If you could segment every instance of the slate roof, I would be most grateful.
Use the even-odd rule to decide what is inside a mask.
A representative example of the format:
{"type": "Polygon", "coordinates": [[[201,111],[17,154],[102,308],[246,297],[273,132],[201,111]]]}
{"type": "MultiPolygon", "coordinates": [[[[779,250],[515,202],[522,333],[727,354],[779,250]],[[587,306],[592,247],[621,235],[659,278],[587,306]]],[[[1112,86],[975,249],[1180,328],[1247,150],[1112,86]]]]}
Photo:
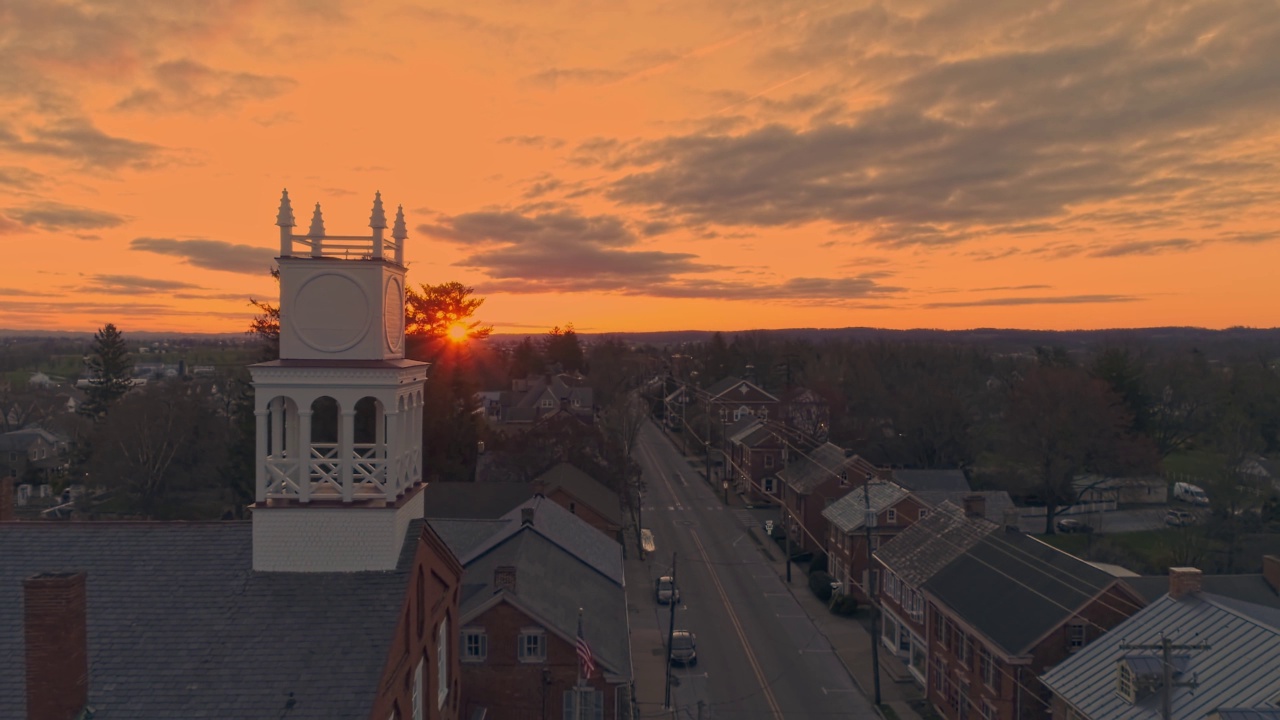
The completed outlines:
{"type": "Polygon", "coordinates": [[[540,482],[545,484],[545,492],[561,489],[606,518],[610,522],[619,526],[623,524],[623,517],[618,495],[606,486],[575,466],[567,462],[558,464],[534,480],[535,484],[540,482]]]}
{"type": "Polygon", "coordinates": [[[912,493],[919,499],[931,507],[939,505],[943,502],[949,502],[958,507],[963,508],[963,501],[966,496],[979,495],[985,499],[984,518],[994,523],[1003,524],[1004,518],[1004,511],[1017,508],[1007,491],[977,491],[925,490],[912,493]]]}
{"type": "Polygon", "coordinates": [[[459,518],[476,519],[494,519],[502,517],[513,508],[530,499],[535,492],[528,483],[518,482],[432,482],[427,485],[423,492],[424,516],[430,519],[459,518]]]}
{"type": "MultiPolygon", "coordinates": [[[[928,593],[1011,656],[1021,655],[1046,633],[1069,620],[1079,609],[1117,580],[1114,576],[1079,559],[1022,533],[1001,530],[987,534],[936,572],[923,586],[928,593]]],[[[1141,607],[1132,600],[1125,608],[1133,612],[1141,607]]]]}
{"type": "MultiPolygon", "coordinates": [[[[734,377],[727,377],[706,388],[707,395],[715,401],[719,401],[728,392],[744,385],[753,390],[767,400],[776,402],[777,398],[756,384],[749,381],[734,377]]],[[[750,402],[758,402],[761,400],[757,399],[750,402]]],[[[730,398],[731,402],[737,401],[730,398]]]]}
{"type": "Polygon", "coordinates": [[[777,477],[801,494],[811,493],[816,487],[838,475],[842,469],[847,471],[852,484],[860,484],[868,473],[874,473],[876,468],[865,460],[855,455],[846,457],[843,449],[830,443],[826,443],[804,454],[797,454],[787,467],[777,472],[777,477]]]}
{"type": "Polygon", "coordinates": [[[761,424],[760,426],[749,430],[739,438],[735,437],[734,440],[749,448],[759,447],[767,443],[776,436],[776,432],[772,430],[767,426],[761,424]]]}
{"type": "Polygon", "coordinates": [[[763,423],[756,417],[750,415],[746,415],[727,425],[724,431],[724,435],[731,442],[740,442],[742,436],[744,437],[759,428],[763,427],[763,423]]]}
{"type": "Polygon", "coordinates": [[[295,703],[288,718],[368,718],[405,593],[414,550],[422,525],[420,520],[411,524],[397,571],[334,573],[257,573],[252,570],[252,523],[0,523],[0,684],[0,720],[26,718],[23,579],[42,572],[86,571],[90,702],[97,720],[168,720],[187,717],[281,718],[291,692],[295,703]]]}
{"type": "Polygon", "coordinates": [[[868,500],[873,511],[878,515],[910,496],[910,492],[895,483],[880,481],[874,481],[868,484],[865,496],[862,487],[849,492],[824,509],[822,515],[838,529],[846,534],[864,527],[866,505],[868,500]]]}
{"type": "Polygon", "coordinates": [[[967,493],[971,487],[962,470],[956,469],[894,469],[893,474],[894,481],[915,492],[928,491],[962,491],[967,493]]]}
{"type": "Polygon", "coordinates": [[[966,517],[962,509],[948,502],[944,502],[923,518],[906,529],[875,551],[874,556],[906,583],[918,589],[952,560],[987,534],[997,531],[1001,526],[983,519],[966,517]]]}
{"type": "MultiPolygon", "coordinates": [[[[1267,607],[1280,608],[1280,596],[1264,578],[1263,574],[1237,574],[1233,575],[1202,575],[1201,580],[1202,591],[1223,597],[1267,607]]],[[[1124,578],[1123,582],[1128,585],[1149,602],[1153,601],[1166,593],[1169,588],[1169,579],[1167,575],[1124,578]]]]}
{"type": "Polygon", "coordinates": [[[429,518],[427,522],[456,557],[461,558],[466,557],[496,534],[509,529],[510,523],[505,519],[449,519],[429,518]]]}
{"type": "Polygon", "coordinates": [[[1157,644],[1164,635],[1180,643],[1208,644],[1209,649],[1178,651],[1187,656],[1188,665],[1180,677],[1195,676],[1196,688],[1174,687],[1172,694],[1173,717],[1201,720],[1220,708],[1253,708],[1273,710],[1275,700],[1280,694],[1280,610],[1244,603],[1203,592],[1175,599],[1165,595],[1042,675],[1042,682],[1083,714],[1095,720],[1159,720],[1161,693],[1157,692],[1131,705],[1115,692],[1117,660],[1142,651],[1120,649],[1121,644],[1157,644]]]}
{"type": "Polygon", "coordinates": [[[462,531],[433,522],[432,525],[465,567],[513,537],[525,532],[537,533],[621,587],[624,583],[624,572],[620,545],[560,505],[539,495],[513,509],[499,520],[501,526],[488,536],[463,551],[461,547],[455,549],[449,537],[455,542],[471,536],[462,531]],[[524,525],[522,521],[523,508],[532,508],[534,512],[532,525],[524,525]]]}
{"type": "Polygon", "coordinates": [[[516,567],[516,591],[512,600],[571,641],[576,637],[578,609],[584,609],[584,632],[597,662],[618,675],[630,677],[630,654],[626,598],[623,587],[589,568],[568,552],[538,533],[524,532],[511,537],[491,551],[471,561],[464,569],[464,583],[470,587],[468,598],[462,601],[460,610],[464,625],[494,597],[493,579],[496,568],[506,566],[516,567]]]}

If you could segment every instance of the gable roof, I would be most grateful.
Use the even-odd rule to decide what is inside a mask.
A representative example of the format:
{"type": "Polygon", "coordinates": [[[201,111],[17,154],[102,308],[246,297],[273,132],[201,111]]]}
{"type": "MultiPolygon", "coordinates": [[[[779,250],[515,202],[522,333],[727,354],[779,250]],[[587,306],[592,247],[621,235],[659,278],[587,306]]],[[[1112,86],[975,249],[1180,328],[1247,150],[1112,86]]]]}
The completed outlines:
{"type": "Polygon", "coordinates": [[[723,435],[731,442],[739,442],[741,438],[750,434],[764,425],[761,420],[752,415],[745,415],[729,424],[725,429],[723,435]]]}
{"type": "Polygon", "coordinates": [[[1200,719],[1221,708],[1274,709],[1275,698],[1280,697],[1280,640],[1280,610],[1234,601],[1204,591],[1175,599],[1165,595],[1045,673],[1040,681],[1087,717],[1096,719],[1141,720],[1160,718],[1160,692],[1130,704],[1115,692],[1117,661],[1123,656],[1155,652],[1120,648],[1123,644],[1136,645],[1159,643],[1163,635],[1181,644],[1208,644],[1208,649],[1179,651],[1186,656],[1187,666],[1182,675],[1195,677],[1196,687],[1173,687],[1172,706],[1176,717],[1200,719]]]}
{"type": "Polygon", "coordinates": [[[432,519],[459,518],[478,519],[494,519],[502,517],[513,508],[530,499],[534,494],[534,490],[527,482],[441,482],[428,483],[423,492],[424,517],[432,519]]]}
{"type": "Polygon", "coordinates": [[[912,492],[915,496],[928,505],[937,506],[944,502],[949,502],[958,507],[963,507],[964,498],[975,494],[984,498],[984,508],[983,517],[994,523],[1003,524],[1005,511],[1016,507],[1007,491],[926,490],[912,492]]]}
{"type": "Polygon", "coordinates": [[[919,588],[952,560],[986,535],[998,530],[999,526],[983,519],[966,517],[962,509],[948,502],[936,506],[926,517],[919,520],[875,551],[874,556],[911,587],[919,588]]]}
{"type": "MultiPolygon", "coordinates": [[[[1201,575],[1201,591],[1222,597],[1267,607],[1280,608],[1280,597],[1277,593],[1261,574],[1209,575],[1201,575]]],[[[1127,577],[1122,581],[1149,602],[1156,600],[1169,590],[1169,580],[1168,575],[1155,576],[1127,577]]]]}
{"type": "Polygon", "coordinates": [[[893,480],[912,491],[970,491],[970,485],[961,469],[893,469],[893,480]]]}
{"type": "Polygon", "coordinates": [[[287,697],[295,699],[289,718],[364,718],[370,713],[393,636],[423,521],[411,523],[396,571],[325,573],[265,573],[252,571],[252,525],[248,522],[206,523],[0,523],[0,648],[0,716],[26,717],[23,579],[42,572],[86,571],[89,699],[98,720],[166,720],[179,717],[275,717],[284,711],[287,697]]]}
{"type": "Polygon", "coordinates": [[[619,526],[623,524],[622,511],[618,495],[606,486],[572,464],[564,462],[553,467],[534,480],[535,483],[543,483],[545,488],[544,493],[548,493],[556,489],[562,490],[604,517],[610,522],[619,526]]]}
{"type": "Polygon", "coordinates": [[[777,477],[801,494],[807,494],[826,481],[833,480],[843,471],[847,472],[851,483],[859,486],[867,474],[874,474],[876,469],[873,465],[856,455],[846,457],[844,449],[830,443],[826,443],[804,454],[800,454],[783,469],[777,473],[777,477]]]}
{"type": "Polygon", "coordinates": [[[846,534],[864,527],[866,514],[866,507],[868,500],[872,511],[878,515],[910,496],[910,492],[898,485],[885,481],[873,481],[864,485],[866,491],[860,488],[847,493],[823,510],[822,515],[838,529],[846,534]]]}
{"type": "MultiPolygon", "coordinates": [[[[1011,656],[1022,655],[1049,631],[1071,619],[1079,609],[1116,581],[1114,576],[1056,548],[1019,532],[998,531],[987,534],[935,573],[923,586],[936,599],[1011,656]]],[[[1140,606],[1134,603],[1119,609],[1137,610],[1140,606]]]]}
{"type": "Polygon", "coordinates": [[[707,388],[706,392],[713,402],[734,402],[738,400],[728,393],[737,389],[742,397],[751,394],[757,396],[748,402],[758,402],[765,401],[776,402],[777,398],[752,382],[731,376],[719,381],[707,388]]]}
{"type": "Polygon", "coordinates": [[[477,542],[464,554],[454,551],[464,567],[523,533],[538,534],[619,586],[624,585],[624,574],[620,544],[610,539],[604,538],[600,532],[576,515],[539,494],[528,501],[514,508],[500,519],[502,525],[491,534],[477,542]],[[523,524],[523,510],[527,508],[533,511],[532,523],[523,524]]]}
{"type": "Polygon", "coordinates": [[[538,533],[524,532],[513,537],[492,551],[475,559],[465,567],[464,583],[469,587],[468,597],[462,601],[460,612],[464,624],[498,601],[506,600],[572,643],[576,637],[578,609],[584,609],[584,634],[598,663],[618,675],[629,676],[630,658],[627,607],[624,588],[584,565],[570,553],[538,533]],[[514,567],[516,571],[516,589],[514,593],[498,592],[492,584],[497,567],[514,567]]]}

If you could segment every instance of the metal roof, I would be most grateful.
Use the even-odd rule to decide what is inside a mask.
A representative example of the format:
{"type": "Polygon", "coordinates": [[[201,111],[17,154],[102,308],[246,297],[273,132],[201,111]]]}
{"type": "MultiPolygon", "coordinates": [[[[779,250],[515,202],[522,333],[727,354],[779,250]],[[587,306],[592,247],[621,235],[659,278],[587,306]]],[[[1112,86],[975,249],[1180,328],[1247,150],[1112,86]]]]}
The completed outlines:
{"type": "Polygon", "coordinates": [[[1159,643],[1165,635],[1178,644],[1207,644],[1209,649],[1185,651],[1188,658],[1183,677],[1194,676],[1197,687],[1175,687],[1172,691],[1173,717],[1182,720],[1202,720],[1219,709],[1244,709],[1275,710],[1280,687],[1280,610],[1241,602],[1202,592],[1175,599],[1165,595],[1041,676],[1042,683],[1086,717],[1095,720],[1159,720],[1161,697],[1157,692],[1132,705],[1116,693],[1116,662],[1134,652],[1120,646],[1159,643]]]}
{"type": "Polygon", "coordinates": [[[962,470],[958,469],[894,469],[893,474],[893,480],[913,491],[970,491],[970,485],[962,470]]]}
{"type": "Polygon", "coordinates": [[[842,471],[847,472],[851,484],[859,486],[867,474],[873,474],[877,468],[857,455],[846,456],[845,450],[830,443],[826,443],[804,454],[797,453],[786,467],[777,473],[777,477],[800,493],[807,494],[823,483],[835,479],[842,471]]]}
{"type": "Polygon", "coordinates": [[[862,528],[865,521],[867,500],[876,516],[910,496],[910,492],[897,484],[885,481],[872,481],[867,487],[866,493],[860,488],[850,491],[823,510],[822,516],[842,532],[849,533],[862,528]]]}
{"type": "Polygon", "coordinates": [[[947,501],[933,508],[932,512],[903,531],[877,550],[874,555],[909,586],[919,588],[943,567],[987,534],[996,531],[999,526],[983,519],[966,517],[962,509],[947,501]]]}

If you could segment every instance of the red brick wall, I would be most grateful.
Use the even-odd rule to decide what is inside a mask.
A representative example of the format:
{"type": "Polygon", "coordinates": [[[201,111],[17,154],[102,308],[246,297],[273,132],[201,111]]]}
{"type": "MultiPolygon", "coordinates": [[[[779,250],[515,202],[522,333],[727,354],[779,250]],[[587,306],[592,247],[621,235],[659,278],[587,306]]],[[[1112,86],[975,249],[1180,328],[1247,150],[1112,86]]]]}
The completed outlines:
{"type": "Polygon", "coordinates": [[[37,575],[24,580],[24,626],[27,703],[28,718],[32,720],[70,720],[77,717],[87,702],[88,684],[87,633],[85,575],[81,572],[37,575]]]}
{"type": "MultiPolygon", "coordinates": [[[[533,718],[556,720],[563,717],[563,693],[576,685],[579,671],[575,646],[550,631],[546,632],[546,663],[522,663],[518,657],[518,640],[522,629],[542,626],[510,603],[500,602],[462,627],[483,627],[487,635],[488,653],[484,662],[462,664],[463,682],[463,710],[467,715],[475,707],[486,707],[491,720],[525,720],[533,718]],[[543,667],[549,670],[549,684],[544,684],[543,667]]],[[[616,720],[614,688],[603,681],[597,664],[597,674],[589,683],[604,694],[604,720],[616,720]]]]}
{"type": "Polygon", "coordinates": [[[618,540],[619,526],[610,522],[607,518],[579,500],[561,488],[557,488],[545,496],[559,505],[572,512],[612,540],[618,540]]]}
{"type": "Polygon", "coordinates": [[[370,720],[387,720],[394,710],[400,719],[409,720],[412,716],[412,694],[415,670],[420,659],[424,658],[423,716],[432,720],[458,720],[461,703],[461,677],[458,656],[458,605],[462,568],[444,544],[429,527],[424,525],[415,555],[393,640],[379,686],[378,696],[369,716],[370,720]],[[448,619],[447,656],[449,691],[443,708],[438,706],[438,671],[440,659],[437,650],[438,633],[441,622],[448,619]]]}

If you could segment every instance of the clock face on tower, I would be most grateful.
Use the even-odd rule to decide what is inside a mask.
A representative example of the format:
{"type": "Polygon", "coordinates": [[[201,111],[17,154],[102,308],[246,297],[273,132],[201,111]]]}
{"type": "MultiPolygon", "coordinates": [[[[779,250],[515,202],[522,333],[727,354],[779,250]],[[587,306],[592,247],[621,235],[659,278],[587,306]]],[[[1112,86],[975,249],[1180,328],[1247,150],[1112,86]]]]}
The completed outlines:
{"type": "Polygon", "coordinates": [[[400,352],[403,343],[405,310],[402,287],[398,278],[390,277],[386,284],[383,307],[385,340],[388,348],[391,352],[400,352]]]}

